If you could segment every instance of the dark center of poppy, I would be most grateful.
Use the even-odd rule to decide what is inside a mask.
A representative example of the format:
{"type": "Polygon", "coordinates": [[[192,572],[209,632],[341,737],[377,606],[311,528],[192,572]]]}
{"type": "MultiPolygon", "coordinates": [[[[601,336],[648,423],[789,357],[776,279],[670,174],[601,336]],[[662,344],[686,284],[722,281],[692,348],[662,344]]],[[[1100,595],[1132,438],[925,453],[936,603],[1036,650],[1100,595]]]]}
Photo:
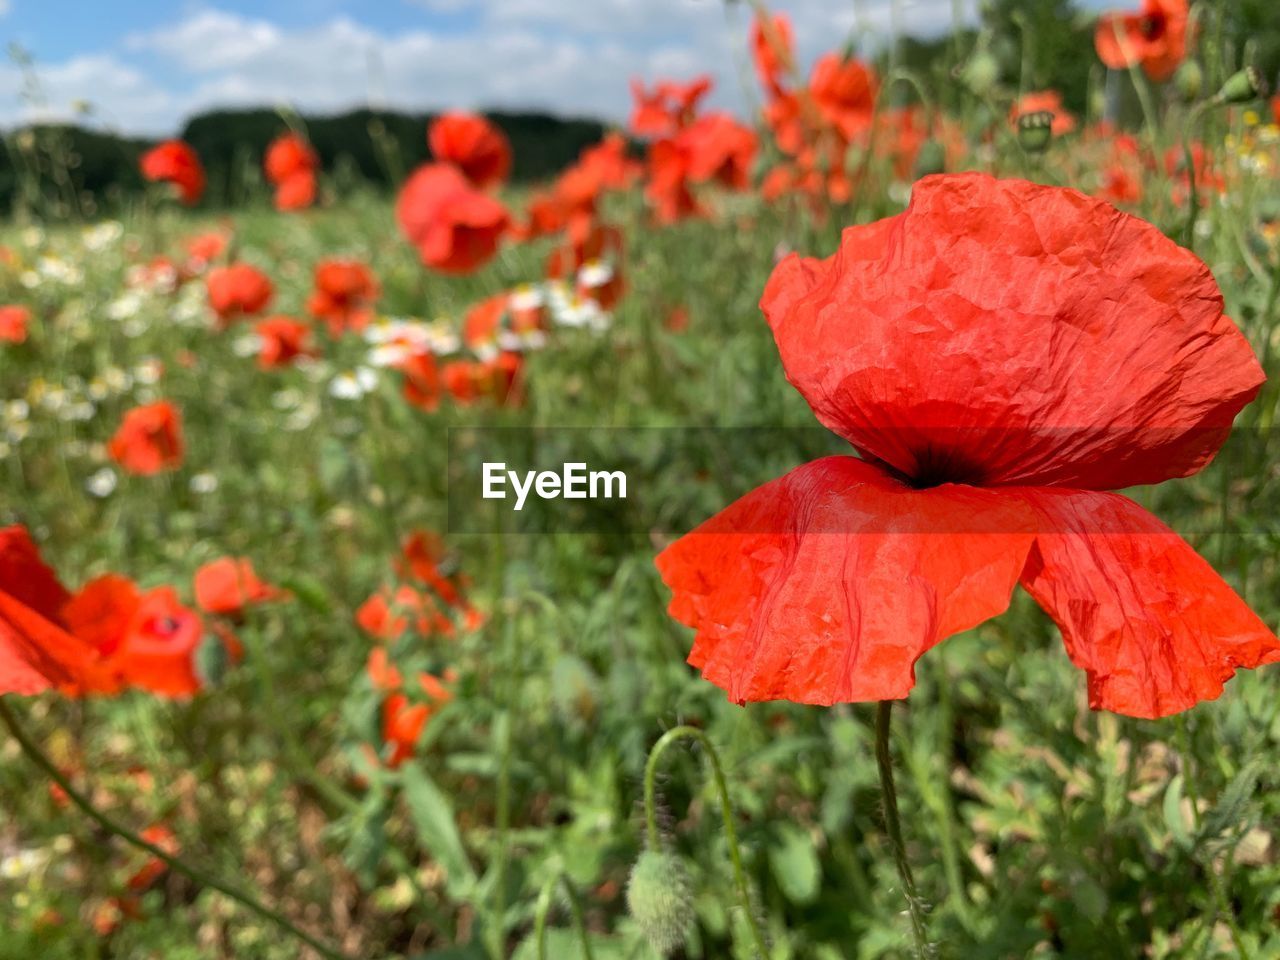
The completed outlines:
{"type": "Polygon", "coordinates": [[[1167,17],[1161,13],[1152,13],[1142,18],[1140,28],[1143,38],[1149,41],[1154,41],[1163,37],[1167,28],[1167,17]]]}
{"type": "Polygon", "coordinates": [[[916,468],[904,481],[914,489],[925,489],[946,484],[961,484],[979,486],[983,484],[984,472],[982,466],[963,451],[951,448],[930,445],[916,453],[916,468]]]}

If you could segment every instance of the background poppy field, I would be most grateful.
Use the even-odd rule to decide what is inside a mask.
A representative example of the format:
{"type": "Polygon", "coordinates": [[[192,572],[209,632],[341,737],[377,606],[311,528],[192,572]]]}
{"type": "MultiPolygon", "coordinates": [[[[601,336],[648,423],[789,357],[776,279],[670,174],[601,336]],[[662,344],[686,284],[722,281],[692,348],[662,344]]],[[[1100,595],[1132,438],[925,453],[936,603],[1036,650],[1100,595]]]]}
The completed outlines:
{"type": "MultiPolygon", "coordinates": [[[[685,663],[692,635],[670,618],[654,555],[724,505],[812,455],[812,413],[786,380],[757,301],[782,254],[829,255],[843,227],[901,213],[919,175],[974,170],[1080,189],[1149,221],[1202,257],[1271,379],[1213,465],[1195,478],[1129,493],[1185,536],[1271,627],[1280,622],[1275,427],[1280,353],[1280,99],[1270,100],[1280,22],[1255,24],[1251,4],[1146,2],[1116,16],[1191,16],[1183,47],[1094,46],[1097,20],[1012,19],[995,3],[979,29],[809,65],[787,63],[785,6],[728,5],[761,112],[733,118],[701,106],[694,76],[636,78],[632,124],[593,140],[562,173],[514,184],[489,125],[433,128],[426,181],[373,126],[363,131],[395,182],[374,184],[312,148],[304,118],[282,113],[273,129],[275,159],[195,178],[184,153],[144,159],[137,192],[88,196],[65,129],[6,133],[17,185],[0,236],[0,527],[22,525],[77,601],[62,619],[96,637],[145,598],[166,631],[192,631],[181,671],[113,679],[83,696],[4,697],[35,743],[93,805],[209,876],[230,879],[342,956],[422,960],[744,958],[759,956],[738,897],[739,869],[771,960],[871,960],[914,956],[876,784],[871,705],[734,704],[685,663]],[[668,504],[660,528],[508,535],[451,530],[447,488],[451,428],[649,427],[665,431],[664,454],[639,478],[649,502],[668,504]],[[657,906],[627,896],[651,820],[672,856],[648,884],[657,906]],[[772,431],[730,460],[706,450],[690,427],[772,431]],[[687,724],[704,733],[724,774],[733,835],[703,741],[681,739],[645,769],[663,733],[687,724]],[[1081,81],[1045,74],[1088,57],[1081,81]]],[[[1240,671],[1220,699],[1152,722],[1092,711],[1054,625],[1020,592],[1008,614],[940,645],[917,665],[917,686],[896,711],[894,748],[906,841],[938,958],[1280,958],[1280,672],[1240,671]]],[[[278,960],[319,956],[268,919],[124,842],[86,817],[6,736],[0,738],[0,960],[123,958],[278,960]]]]}

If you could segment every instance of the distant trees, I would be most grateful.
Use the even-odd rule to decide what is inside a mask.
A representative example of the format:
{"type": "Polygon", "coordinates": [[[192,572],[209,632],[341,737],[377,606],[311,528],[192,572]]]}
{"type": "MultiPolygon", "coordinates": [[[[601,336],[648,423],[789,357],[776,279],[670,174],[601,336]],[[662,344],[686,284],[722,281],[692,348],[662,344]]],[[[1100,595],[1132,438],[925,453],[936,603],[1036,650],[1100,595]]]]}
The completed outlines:
{"type": "MultiPolygon", "coordinates": [[[[60,213],[91,215],[137,194],[144,187],[137,161],[151,142],[120,137],[73,125],[41,125],[11,132],[4,137],[6,150],[0,151],[0,211],[9,210],[18,200],[32,206],[53,205],[60,213]]],[[[431,115],[360,109],[334,116],[297,118],[328,171],[338,170],[376,186],[390,187],[429,155],[425,136],[431,115]]],[[[214,110],[192,118],[178,135],[197,149],[208,172],[210,186],[205,203],[216,206],[240,203],[257,191],[266,144],[288,127],[284,118],[273,109],[214,110]]],[[[560,118],[546,114],[498,112],[487,114],[510,138],[515,154],[513,180],[527,182],[548,178],[572,162],[583,148],[599,140],[607,128],[599,121],[560,118]]]]}

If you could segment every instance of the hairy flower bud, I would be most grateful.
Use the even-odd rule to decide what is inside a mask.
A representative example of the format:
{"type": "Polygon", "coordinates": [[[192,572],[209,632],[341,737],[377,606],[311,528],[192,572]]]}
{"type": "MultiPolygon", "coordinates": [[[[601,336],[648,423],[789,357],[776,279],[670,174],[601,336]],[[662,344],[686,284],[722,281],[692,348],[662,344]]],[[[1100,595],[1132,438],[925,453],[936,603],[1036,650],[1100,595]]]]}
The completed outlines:
{"type": "Polygon", "coordinates": [[[688,877],[682,862],[674,854],[650,849],[641,854],[632,871],[627,890],[628,908],[648,943],[659,956],[668,957],[683,944],[694,922],[694,914],[688,877]]]}
{"type": "Polygon", "coordinates": [[[1174,85],[1179,95],[1184,102],[1191,103],[1199,99],[1203,91],[1203,71],[1198,62],[1188,59],[1180,67],[1174,77],[1174,85]]]}

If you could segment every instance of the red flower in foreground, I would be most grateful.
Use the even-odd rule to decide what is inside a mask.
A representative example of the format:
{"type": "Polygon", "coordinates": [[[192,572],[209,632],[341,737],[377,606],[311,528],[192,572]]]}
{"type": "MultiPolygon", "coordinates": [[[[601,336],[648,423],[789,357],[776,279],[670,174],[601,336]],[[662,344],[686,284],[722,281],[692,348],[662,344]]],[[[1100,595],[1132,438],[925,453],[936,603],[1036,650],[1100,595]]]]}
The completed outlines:
{"type": "Polygon", "coordinates": [[[6,342],[18,344],[25,342],[31,317],[29,309],[19,304],[9,306],[0,306],[0,342],[6,342]]]}
{"type": "Polygon", "coordinates": [[[147,476],[178,468],[183,461],[184,451],[180,413],[167,400],[132,409],[127,412],[121,425],[108,444],[108,454],[128,473],[147,476]]]}
{"type": "Polygon", "coordinates": [[[224,327],[233,321],[249,315],[260,313],[268,306],[274,294],[274,288],[269,278],[253,266],[243,263],[237,263],[210,271],[206,279],[206,286],[209,304],[224,327]]]}
{"type": "Polygon", "coordinates": [[[920,180],[906,213],[844,232],[839,252],[825,261],[790,256],[777,267],[761,300],[789,378],[825,425],[849,441],[864,459],[836,456],[809,463],[747,495],[660,554],[658,566],[673,595],[671,614],[697,630],[690,661],[738,702],[780,698],[817,704],[904,698],[914,683],[914,662],[931,646],[1004,611],[1019,581],[1059,626],[1071,660],[1088,673],[1090,706],[1141,717],[1165,716],[1218,696],[1235,669],[1280,660],[1280,641],[1188,544],[1131,500],[1106,491],[1191,475],[1209,462],[1265,378],[1245,338],[1224,315],[1221,295],[1207,267],[1151,226],[1073,191],[973,174],[920,180]]]}
{"type": "Polygon", "coordinates": [[[1142,10],[1138,12],[1111,12],[1100,16],[1095,33],[1095,47],[1100,58],[1108,68],[1122,70],[1139,64],[1153,80],[1162,81],[1170,78],[1185,57],[1189,28],[1187,0],[1143,0],[1142,10]]]}
{"type": "Polygon", "coordinates": [[[316,266],[314,275],[315,289],[307,301],[307,309],[314,316],[327,322],[330,334],[336,338],[346,330],[361,331],[373,320],[373,305],[379,295],[378,283],[369,267],[359,261],[334,259],[322,261],[316,266]]]}
{"type": "Polygon", "coordinates": [[[275,188],[275,207],[282,211],[303,209],[314,204],[316,192],[316,172],[319,167],[319,157],[307,141],[295,133],[285,133],[278,137],[269,145],[264,158],[264,169],[268,180],[275,188]]]}
{"type": "Polygon", "coordinates": [[[412,174],[403,187],[397,200],[396,215],[402,231],[419,252],[424,265],[448,273],[467,273],[486,263],[496,253],[500,240],[509,227],[509,214],[497,200],[475,190],[458,170],[450,165],[437,163],[422,166],[412,174]]]}
{"type": "Polygon", "coordinates": [[[193,206],[200,198],[206,185],[206,176],[202,165],[194,149],[184,141],[172,140],[160,144],[142,156],[140,163],[141,172],[147,180],[171,183],[175,187],[182,202],[193,206]]]}
{"type": "Polygon", "coordinates": [[[194,591],[197,605],[206,612],[238,617],[249,606],[282,598],[285,594],[281,590],[261,580],[256,574],[249,559],[224,557],[201,566],[194,576],[194,591]]]}
{"type": "Polygon", "coordinates": [[[314,356],[314,351],[311,345],[311,326],[307,323],[282,315],[276,315],[264,319],[255,325],[255,332],[261,344],[258,359],[259,366],[263,369],[277,369],[289,366],[300,358],[314,356]]]}
{"type": "Polygon", "coordinates": [[[450,112],[439,117],[429,126],[428,141],[433,156],[437,161],[454,164],[474,186],[481,189],[498,186],[508,178],[512,164],[512,154],[510,144],[504,133],[482,116],[461,112],[450,112]]]}

